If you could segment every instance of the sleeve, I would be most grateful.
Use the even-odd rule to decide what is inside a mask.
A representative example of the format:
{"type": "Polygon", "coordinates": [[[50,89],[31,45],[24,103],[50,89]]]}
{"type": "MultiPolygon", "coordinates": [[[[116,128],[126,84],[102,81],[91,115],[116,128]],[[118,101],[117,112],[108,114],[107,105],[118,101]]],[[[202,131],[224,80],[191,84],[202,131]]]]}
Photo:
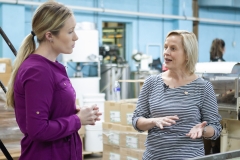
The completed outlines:
{"type": "Polygon", "coordinates": [[[63,117],[55,119],[49,119],[50,115],[50,107],[52,102],[55,84],[54,79],[51,73],[47,67],[42,66],[38,68],[33,68],[29,69],[24,73],[22,81],[25,92],[26,114],[26,128],[29,135],[33,140],[42,141],[53,141],[68,136],[77,131],[78,131],[81,126],[80,120],[77,115],[71,115],[67,117],[63,117]]]}
{"type": "Polygon", "coordinates": [[[149,76],[145,81],[139,95],[137,104],[136,109],[133,114],[132,120],[132,124],[135,129],[136,130],[140,132],[144,132],[143,131],[138,129],[137,126],[137,122],[140,117],[149,118],[150,118],[151,115],[150,114],[149,96],[152,84],[153,78],[153,76],[149,76]]]}
{"type": "Polygon", "coordinates": [[[214,130],[214,134],[212,137],[208,138],[205,139],[208,139],[215,140],[219,137],[222,130],[222,127],[220,123],[221,119],[221,117],[218,112],[218,107],[216,97],[211,83],[209,82],[207,82],[204,89],[204,94],[203,105],[201,109],[201,111],[202,121],[206,121],[207,123],[207,125],[212,126],[214,130]]]}

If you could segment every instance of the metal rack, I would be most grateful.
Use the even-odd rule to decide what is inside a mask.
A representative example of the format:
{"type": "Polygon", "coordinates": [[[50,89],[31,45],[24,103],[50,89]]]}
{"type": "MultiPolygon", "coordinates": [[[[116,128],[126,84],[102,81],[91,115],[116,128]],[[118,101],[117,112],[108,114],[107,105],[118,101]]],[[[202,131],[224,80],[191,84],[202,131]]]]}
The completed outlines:
{"type": "MultiPolygon", "coordinates": [[[[15,56],[17,55],[17,51],[16,50],[9,39],[8,38],[0,26],[0,33],[3,38],[9,47],[12,51],[15,56]]],[[[1,140],[0,138],[0,148],[7,159],[8,160],[13,160],[13,159],[8,151],[1,140]]],[[[5,93],[6,93],[6,89],[1,81],[0,80],[0,85],[2,89],[4,92],[5,93]]]]}

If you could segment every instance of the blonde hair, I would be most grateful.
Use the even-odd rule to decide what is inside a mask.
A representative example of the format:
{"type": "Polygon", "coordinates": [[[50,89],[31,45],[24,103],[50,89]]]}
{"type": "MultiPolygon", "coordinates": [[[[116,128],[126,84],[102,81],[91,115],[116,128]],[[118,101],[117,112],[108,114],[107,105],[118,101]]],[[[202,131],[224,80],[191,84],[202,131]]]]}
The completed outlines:
{"type": "Polygon", "coordinates": [[[198,60],[198,42],[196,37],[194,33],[183,30],[174,30],[170,32],[169,32],[166,38],[167,38],[172,35],[178,35],[182,37],[183,46],[185,54],[186,54],[187,59],[186,68],[188,72],[189,70],[190,74],[193,74],[195,71],[195,66],[198,60]]]}
{"type": "Polygon", "coordinates": [[[36,45],[34,39],[34,35],[36,35],[38,43],[39,42],[40,43],[46,40],[45,35],[46,32],[50,31],[53,35],[57,36],[59,32],[59,30],[63,27],[65,22],[72,14],[71,10],[66,7],[63,5],[56,2],[50,1],[51,2],[46,2],[39,6],[35,12],[35,13],[32,20],[32,31],[33,33],[26,36],[21,45],[17,55],[13,66],[13,70],[11,76],[8,86],[8,90],[6,95],[7,99],[7,106],[9,107],[13,107],[14,109],[14,83],[16,75],[20,66],[25,59],[36,50],[36,45]]]}

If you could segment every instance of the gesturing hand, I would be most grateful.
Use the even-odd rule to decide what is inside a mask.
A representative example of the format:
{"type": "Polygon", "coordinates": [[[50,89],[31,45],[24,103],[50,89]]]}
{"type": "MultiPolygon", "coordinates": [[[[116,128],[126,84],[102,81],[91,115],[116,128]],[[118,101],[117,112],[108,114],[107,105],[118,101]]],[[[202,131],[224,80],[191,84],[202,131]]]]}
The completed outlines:
{"type": "Polygon", "coordinates": [[[205,121],[203,122],[199,124],[198,124],[191,129],[189,133],[186,134],[186,136],[190,137],[192,139],[201,138],[203,133],[203,131],[205,127],[207,124],[207,122],[205,121]]]}
{"type": "Polygon", "coordinates": [[[169,116],[157,118],[156,118],[152,121],[156,124],[154,125],[158,127],[161,129],[163,129],[163,126],[171,126],[171,125],[176,123],[176,119],[177,121],[179,119],[177,115],[173,116],[169,116]]]}

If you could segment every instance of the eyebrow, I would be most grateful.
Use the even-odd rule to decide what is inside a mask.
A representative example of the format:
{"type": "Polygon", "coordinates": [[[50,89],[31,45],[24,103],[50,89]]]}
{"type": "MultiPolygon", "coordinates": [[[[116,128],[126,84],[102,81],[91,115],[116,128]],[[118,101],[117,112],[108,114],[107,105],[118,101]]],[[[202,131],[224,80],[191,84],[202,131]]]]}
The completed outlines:
{"type": "Polygon", "coordinates": [[[72,27],[67,30],[70,30],[75,28],[76,27],[72,27]]]}
{"type": "MultiPolygon", "coordinates": [[[[170,44],[167,46],[178,46],[175,44],[170,44]]],[[[165,42],[164,47],[166,44],[165,42]]]]}

